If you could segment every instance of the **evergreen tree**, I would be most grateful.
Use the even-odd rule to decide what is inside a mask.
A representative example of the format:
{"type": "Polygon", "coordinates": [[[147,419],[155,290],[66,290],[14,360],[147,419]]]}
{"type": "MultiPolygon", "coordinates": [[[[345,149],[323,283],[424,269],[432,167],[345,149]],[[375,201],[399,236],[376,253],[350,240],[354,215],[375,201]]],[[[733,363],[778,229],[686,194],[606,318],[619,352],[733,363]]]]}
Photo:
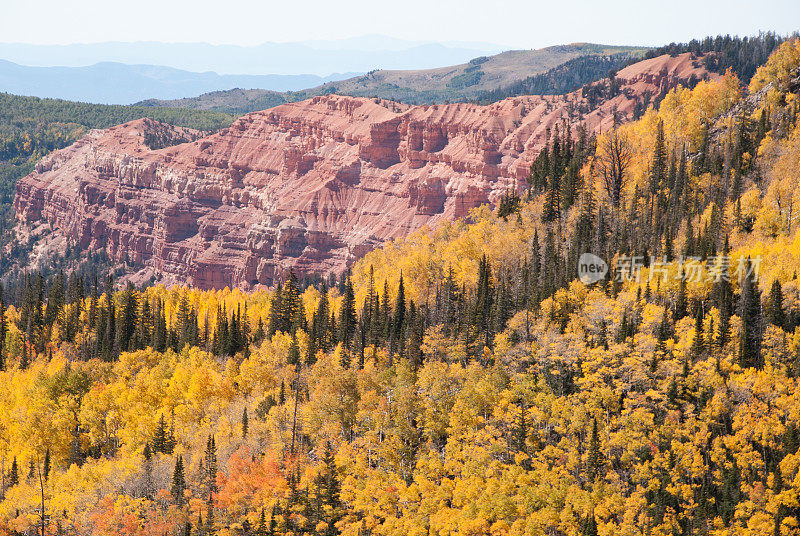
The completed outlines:
{"type": "Polygon", "coordinates": [[[352,340],[355,333],[357,322],[354,291],[351,278],[348,271],[343,298],[339,313],[339,339],[348,350],[351,346],[352,340]]]}
{"type": "Polygon", "coordinates": [[[322,506],[324,507],[326,514],[324,518],[327,524],[324,534],[329,535],[335,535],[339,533],[334,524],[341,518],[341,501],[340,497],[341,487],[340,479],[330,443],[326,442],[325,449],[321,460],[323,467],[320,473],[315,480],[315,485],[320,496],[322,506]]]}
{"type": "Polygon", "coordinates": [[[295,366],[299,366],[301,357],[299,348],[299,344],[296,335],[293,335],[291,344],[287,358],[287,363],[295,366]]]}
{"type": "Polygon", "coordinates": [[[516,449],[520,452],[527,454],[527,447],[528,429],[526,405],[524,401],[521,401],[520,406],[520,417],[514,434],[514,438],[516,445],[516,449]]]}
{"type": "Polygon", "coordinates": [[[310,337],[311,348],[309,350],[309,364],[315,360],[315,355],[317,350],[328,351],[330,348],[329,325],[328,325],[330,314],[327,286],[323,280],[321,287],[320,296],[317,306],[317,308],[312,317],[312,321],[310,337]]]}
{"type": "Polygon", "coordinates": [[[98,327],[99,292],[98,278],[94,277],[92,290],[90,298],[89,317],[89,326],[91,330],[96,331],[98,327]]]}
{"type": "Polygon", "coordinates": [[[285,284],[280,302],[279,329],[281,331],[294,333],[298,329],[305,329],[305,316],[300,298],[300,294],[296,275],[294,271],[290,270],[289,275],[285,284]]]}
{"type": "MultiPolygon", "coordinates": [[[[719,276],[715,282],[712,291],[712,296],[719,311],[719,322],[717,336],[717,347],[724,348],[728,341],[730,336],[730,319],[733,313],[733,292],[730,280],[730,275],[727,263],[723,262],[719,268],[721,268],[719,276]]],[[[727,259],[729,251],[728,238],[726,237],[724,242],[722,259],[727,259]]]]}
{"type": "Polygon", "coordinates": [[[492,282],[491,267],[489,261],[483,254],[479,267],[476,295],[473,316],[473,326],[477,334],[482,335],[480,342],[479,352],[484,346],[491,347],[492,331],[491,314],[493,309],[494,287],[492,282]]]}
{"type": "Polygon", "coordinates": [[[695,317],[695,332],[692,347],[692,354],[695,359],[697,359],[702,356],[704,350],[703,319],[702,308],[698,307],[697,313],[695,317]]]}
{"type": "Polygon", "coordinates": [[[104,337],[101,344],[102,348],[102,353],[106,361],[111,361],[115,359],[117,355],[117,349],[116,345],[117,339],[116,330],[117,332],[116,321],[116,307],[113,289],[113,278],[108,276],[105,289],[106,309],[105,317],[106,321],[104,332],[104,337]]]}
{"type": "Polygon", "coordinates": [[[148,300],[143,300],[140,318],[136,326],[134,334],[134,347],[137,349],[143,349],[147,347],[152,338],[152,333],[154,326],[154,319],[150,303],[148,300]]]}
{"type": "Polygon", "coordinates": [[[598,536],[598,531],[596,519],[594,513],[591,513],[583,522],[581,528],[581,536],[598,536]]]}
{"type": "Polygon", "coordinates": [[[57,321],[65,303],[65,288],[63,271],[60,271],[58,275],[49,290],[45,315],[44,318],[44,325],[51,326],[57,321]]]}
{"type": "Polygon", "coordinates": [[[184,499],[184,493],[186,489],[186,483],[184,471],[184,465],[182,456],[178,455],[176,458],[170,491],[174,501],[179,506],[183,505],[184,499]]]}
{"type": "Polygon", "coordinates": [[[784,329],[786,328],[786,317],[783,306],[783,294],[781,284],[777,278],[773,281],[765,307],[765,317],[767,321],[777,327],[784,329]]]}
{"type": "Polygon", "coordinates": [[[209,493],[208,497],[206,501],[206,518],[204,527],[204,531],[206,535],[210,535],[214,533],[215,528],[215,518],[213,498],[212,494],[209,493]]]}
{"type": "Polygon", "coordinates": [[[131,283],[128,283],[127,287],[122,293],[120,301],[120,318],[118,334],[119,339],[118,346],[121,351],[127,351],[133,349],[132,343],[134,340],[134,334],[137,326],[138,316],[138,296],[131,283]]]}
{"type": "Polygon", "coordinates": [[[401,273],[398,287],[398,291],[395,303],[393,321],[392,335],[398,340],[402,335],[405,322],[406,306],[405,291],[403,275],[401,273]]]}
{"type": "Polygon", "coordinates": [[[667,173],[667,151],[665,142],[663,121],[659,120],[657,124],[656,136],[653,148],[650,170],[650,192],[652,197],[661,192],[666,183],[667,173]]]}
{"type": "Polygon", "coordinates": [[[215,438],[213,435],[208,435],[206,446],[204,453],[204,461],[203,465],[205,472],[205,483],[207,494],[211,494],[217,491],[217,486],[216,482],[217,476],[217,460],[215,438]]]}
{"type": "Polygon", "coordinates": [[[589,481],[593,481],[597,478],[603,476],[602,471],[605,462],[601,447],[601,442],[596,418],[593,419],[587,463],[587,476],[589,481]]]}
{"type": "Polygon", "coordinates": [[[741,319],[741,332],[739,340],[739,364],[743,367],[762,367],[761,347],[762,319],[760,297],[760,292],[752,274],[750,274],[751,266],[749,257],[746,262],[746,275],[742,281],[737,313],[741,319]]]}
{"type": "Polygon", "coordinates": [[[282,284],[279,282],[273,294],[270,306],[270,318],[268,328],[268,336],[271,337],[278,331],[282,330],[283,326],[283,320],[282,316],[283,306],[283,291],[282,284]]]}
{"type": "Polygon", "coordinates": [[[16,486],[19,482],[19,471],[18,466],[17,459],[18,458],[14,457],[11,466],[9,476],[9,486],[11,487],[16,486]]]}
{"type": "Polygon", "coordinates": [[[676,322],[687,316],[688,311],[687,298],[687,277],[683,269],[683,265],[681,265],[678,272],[679,284],[678,294],[676,298],[675,306],[674,319],[676,322]]]}
{"type": "Polygon", "coordinates": [[[245,407],[242,414],[241,423],[242,439],[246,439],[248,432],[248,417],[247,408],[245,407]]]}
{"type": "Polygon", "coordinates": [[[424,338],[425,324],[424,311],[421,309],[416,308],[412,299],[409,303],[409,336],[408,355],[415,372],[422,364],[424,356],[422,350],[422,346],[424,338]]]}
{"type": "Polygon", "coordinates": [[[160,453],[167,453],[168,447],[169,436],[166,422],[163,413],[159,419],[153,437],[152,443],[154,451],[160,453]]]}
{"type": "Polygon", "coordinates": [[[191,312],[187,297],[185,292],[181,292],[179,297],[177,310],[176,314],[177,318],[177,329],[178,341],[177,350],[179,351],[190,342],[190,335],[191,331],[190,320],[191,312]]]}
{"type": "Polygon", "coordinates": [[[256,530],[256,536],[267,536],[269,531],[269,527],[266,521],[265,510],[264,508],[261,508],[260,516],[258,526],[256,530]]]}

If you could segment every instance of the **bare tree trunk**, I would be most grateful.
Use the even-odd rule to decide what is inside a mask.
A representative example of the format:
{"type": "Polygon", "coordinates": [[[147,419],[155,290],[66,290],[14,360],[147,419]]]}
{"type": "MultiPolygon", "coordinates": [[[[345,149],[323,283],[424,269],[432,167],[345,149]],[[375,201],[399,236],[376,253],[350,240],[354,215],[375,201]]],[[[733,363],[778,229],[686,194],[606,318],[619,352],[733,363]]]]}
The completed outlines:
{"type": "Polygon", "coordinates": [[[46,523],[45,500],[44,478],[43,476],[41,464],[39,459],[37,455],[37,468],[39,480],[40,487],[41,507],[41,513],[40,517],[41,521],[41,536],[45,536],[46,530],[46,523]]]}

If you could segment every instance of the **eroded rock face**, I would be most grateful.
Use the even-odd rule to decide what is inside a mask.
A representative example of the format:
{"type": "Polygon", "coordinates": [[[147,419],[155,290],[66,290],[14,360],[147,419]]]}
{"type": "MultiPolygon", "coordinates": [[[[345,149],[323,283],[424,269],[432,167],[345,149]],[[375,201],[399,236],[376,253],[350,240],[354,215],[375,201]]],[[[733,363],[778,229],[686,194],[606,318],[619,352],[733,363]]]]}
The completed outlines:
{"type": "Polygon", "coordinates": [[[401,237],[425,225],[466,215],[475,206],[497,200],[508,188],[523,188],[531,162],[544,144],[548,129],[565,120],[575,127],[582,121],[590,132],[610,128],[615,107],[623,118],[631,116],[637,99],[707,73],[687,55],[672,58],[665,56],[635,64],[617,73],[622,92],[579,119],[577,110],[586,104],[580,91],[563,96],[514,97],[488,106],[465,104],[410,106],[385,101],[329,95],[245,115],[228,128],[192,142],[156,150],[149,149],[144,142],[155,127],[164,135],[165,125],[141,119],[101,131],[93,131],[78,142],[43,159],[32,174],[18,181],[15,202],[18,218],[30,222],[45,220],[85,248],[105,247],[112,257],[131,261],[180,281],[202,287],[269,285],[290,266],[301,272],[340,272],[354,259],[386,240],[401,237]]]}

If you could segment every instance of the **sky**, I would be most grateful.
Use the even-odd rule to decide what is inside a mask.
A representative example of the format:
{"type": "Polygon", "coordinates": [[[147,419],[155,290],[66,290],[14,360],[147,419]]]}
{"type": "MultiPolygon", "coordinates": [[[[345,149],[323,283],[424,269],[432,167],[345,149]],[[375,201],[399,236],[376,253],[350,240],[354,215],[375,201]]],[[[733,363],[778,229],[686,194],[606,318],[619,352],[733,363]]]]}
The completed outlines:
{"type": "Polygon", "coordinates": [[[415,41],[462,41],[494,43],[511,48],[532,48],[580,41],[612,44],[655,45],[722,33],[750,35],[764,29],[787,33],[800,29],[800,0],[680,0],[643,2],[630,0],[406,0],[391,2],[380,0],[138,0],[126,2],[111,0],[0,0],[0,42],[59,44],[119,41],[205,42],[215,44],[253,45],[265,42],[288,42],[318,39],[339,39],[370,34],[379,34],[415,41]]]}

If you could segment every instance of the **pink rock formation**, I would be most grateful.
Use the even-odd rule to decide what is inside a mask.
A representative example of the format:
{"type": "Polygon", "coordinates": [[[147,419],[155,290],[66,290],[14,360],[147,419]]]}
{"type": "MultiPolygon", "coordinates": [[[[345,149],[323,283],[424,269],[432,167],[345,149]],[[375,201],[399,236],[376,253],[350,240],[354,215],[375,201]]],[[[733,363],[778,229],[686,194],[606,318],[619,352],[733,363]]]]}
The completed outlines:
{"type": "Polygon", "coordinates": [[[460,218],[477,205],[494,201],[509,188],[523,188],[531,162],[543,145],[548,129],[566,119],[573,127],[582,121],[590,131],[609,129],[615,107],[622,117],[631,117],[636,101],[693,77],[709,76],[688,54],[672,58],[667,55],[628,66],[616,75],[622,91],[579,118],[579,110],[588,104],[579,91],[563,96],[530,96],[510,98],[487,106],[464,104],[413,106],[371,99],[328,95],[245,115],[230,127],[212,135],[164,149],[150,150],[145,143],[145,133],[170,128],[145,119],[90,133],[76,143],[41,160],[35,171],[17,183],[15,205],[19,219],[30,222],[46,220],[87,249],[106,247],[109,254],[202,288],[270,284],[290,266],[301,272],[340,272],[353,260],[385,240],[404,236],[424,225],[434,225],[443,218],[460,218]]]}

